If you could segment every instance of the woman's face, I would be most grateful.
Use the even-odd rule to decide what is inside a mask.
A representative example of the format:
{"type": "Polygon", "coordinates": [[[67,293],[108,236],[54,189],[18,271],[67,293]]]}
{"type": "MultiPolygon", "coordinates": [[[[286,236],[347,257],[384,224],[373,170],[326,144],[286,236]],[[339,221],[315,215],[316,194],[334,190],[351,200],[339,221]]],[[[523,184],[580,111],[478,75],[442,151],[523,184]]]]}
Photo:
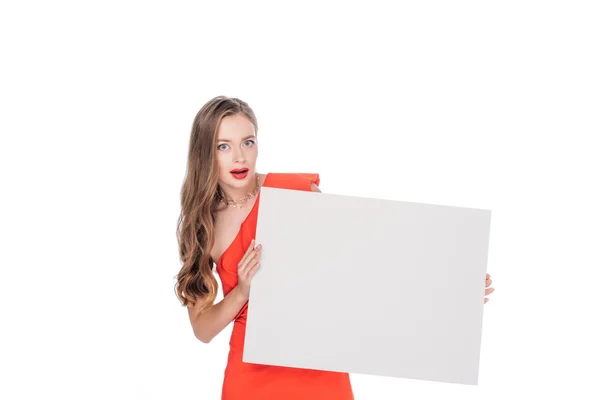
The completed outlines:
{"type": "Polygon", "coordinates": [[[248,118],[243,115],[237,114],[224,117],[218,130],[217,147],[216,151],[219,168],[219,183],[223,186],[228,186],[234,188],[240,188],[254,187],[255,180],[255,166],[258,153],[257,142],[254,127],[248,118]],[[236,170],[245,170],[245,173],[237,174],[232,173],[236,170]]]}

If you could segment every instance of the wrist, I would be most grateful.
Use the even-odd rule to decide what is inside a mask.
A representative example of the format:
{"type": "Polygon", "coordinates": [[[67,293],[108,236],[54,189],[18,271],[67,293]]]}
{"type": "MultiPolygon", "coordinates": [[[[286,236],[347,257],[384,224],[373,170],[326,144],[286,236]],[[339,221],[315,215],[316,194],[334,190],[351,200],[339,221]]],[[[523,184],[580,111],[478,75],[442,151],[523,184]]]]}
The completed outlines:
{"type": "Polygon", "coordinates": [[[232,291],[235,297],[240,303],[244,304],[249,300],[249,296],[244,293],[242,289],[238,286],[236,286],[236,287],[232,289],[232,291]]]}

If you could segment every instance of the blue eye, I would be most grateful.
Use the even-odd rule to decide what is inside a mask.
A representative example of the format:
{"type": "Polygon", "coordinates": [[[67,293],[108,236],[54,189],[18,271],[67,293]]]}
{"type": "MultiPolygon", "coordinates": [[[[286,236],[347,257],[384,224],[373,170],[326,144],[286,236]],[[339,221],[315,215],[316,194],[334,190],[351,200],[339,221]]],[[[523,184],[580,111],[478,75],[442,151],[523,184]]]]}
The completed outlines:
{"type": "MultiPolygon", "coordinates": [[[[218,144],[218,149],[220,150],[224,150],[226,149],[221,147],[223,146],[228,146],[228,144],[224,143],[219,145],[218,144]]],[[[243,143],[246,144],[250,142],[253,146],[255,143],[255,141],[251,139],[247,140],[243,143]]]]}

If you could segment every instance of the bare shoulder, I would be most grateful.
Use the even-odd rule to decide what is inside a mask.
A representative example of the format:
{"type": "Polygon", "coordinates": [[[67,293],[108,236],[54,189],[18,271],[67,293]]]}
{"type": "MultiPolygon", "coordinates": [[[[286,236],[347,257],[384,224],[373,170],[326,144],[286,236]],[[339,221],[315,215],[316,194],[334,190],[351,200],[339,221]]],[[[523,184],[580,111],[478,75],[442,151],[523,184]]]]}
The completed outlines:
{"type": "Polygon", "coordinates": [[[260,174],[256,173],[258,174],[260,186],[264,186],[263,185],[265,181],[267,176],[267,174],[260,174]]]}

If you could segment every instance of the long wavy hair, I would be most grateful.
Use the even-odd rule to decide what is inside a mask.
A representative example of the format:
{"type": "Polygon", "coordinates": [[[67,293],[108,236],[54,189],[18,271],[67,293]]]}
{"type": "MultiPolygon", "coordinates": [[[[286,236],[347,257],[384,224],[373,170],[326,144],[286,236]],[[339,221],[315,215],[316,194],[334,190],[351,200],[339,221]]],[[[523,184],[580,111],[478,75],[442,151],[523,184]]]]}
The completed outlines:
{"type": "Polygon", "coordinates": [[[216,152],[218,137],[217,133],[222,119],[227,116],[241,114],[248,118],[254,126],[255,132],[259,130],[254,112],[247,103],[241,100],[224,96],[217,96],[206,103],[198,112],[193,122],[190,139],[186,173],[181,191],[181,211],[177,224],[177,235],[180,259],[182,266],[176,277],[175,291],[177,296],[184,306],[195,307],[199,301],[199,311],[203,311],[214,303],[219,287],[213,273],[213,261],[210,252],[215,242],[215,221],[214,214],[219,205],[218,194],[222,194],[218,181],[219,173],[216,152]]]}

